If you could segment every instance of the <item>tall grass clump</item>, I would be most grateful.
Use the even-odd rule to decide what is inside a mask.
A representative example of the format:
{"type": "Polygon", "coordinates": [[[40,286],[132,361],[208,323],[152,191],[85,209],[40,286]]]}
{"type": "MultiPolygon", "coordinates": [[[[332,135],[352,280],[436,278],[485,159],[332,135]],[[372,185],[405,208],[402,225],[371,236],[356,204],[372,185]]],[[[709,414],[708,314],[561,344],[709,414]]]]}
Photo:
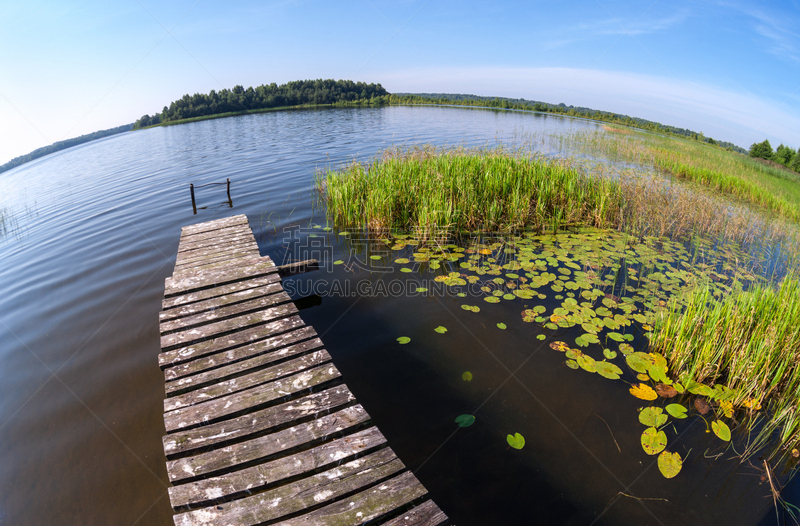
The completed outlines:
{"type": "Polygon", "coordinates": [[[500,148],[480,149],[420,147],[407,150],[392,149],[386,152],[369,166],[353,163],[337,171],[329,170],[318,175],[318,182],[327,202],[329,216],[339,225],[365,227],[374,231],[419,229],[422,233],[444,228],[456,231],[482,230],[510,232],[525,227],[540,231],[556,231],[568,225],[577,224],[605,227],[618,225],[623,199],[619,183],[607,179],[591,177],[567,165],[532,158],[500,148]]]}
{"type": "Polygon", "coordinates": [[[751,413],[761,406],[770,415],[764,419],[747,419],[753,427],[761,420],[762,426],[747,448],[751,453],[770,442],[777,434],[784,453],[799,446],[800,438],[800,280],[796,274],[789,273],[777,287],[761,284],[721,299],[714,298],[710,288],[701,286],[682,299],[674,298],[669,308],[657,318],[651,343],[651,350],[662,353],[668,360],[674,374],[685,384],[690,381],[708,385],[721,384],[732,390],[731,401],[735,407],[743,408],[751,413]]]}

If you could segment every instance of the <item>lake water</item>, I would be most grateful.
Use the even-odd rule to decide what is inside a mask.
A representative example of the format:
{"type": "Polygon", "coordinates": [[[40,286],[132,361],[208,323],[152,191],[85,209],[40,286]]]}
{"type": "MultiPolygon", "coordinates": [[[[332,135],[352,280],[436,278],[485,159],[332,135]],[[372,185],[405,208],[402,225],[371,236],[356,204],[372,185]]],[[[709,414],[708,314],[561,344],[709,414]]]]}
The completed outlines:
{"type": "MultiPolygon", "coordinates": [[[[156,363],[159,349],[158,316],[165,278],[172,274],[181,226],[246,213],[263,253],[278,262],[298,257],[298,246],[313,246],[310,224],[325,225],[325,210],[316,205],[315,170],[332,163],[369,158],[386,147],[420,144],[493,146],[526,135],[543,154],[559,153],[547,135],[597,130],[600,125],[587,121],[526,113],[455,108],[393,107],[382,108],[282,111],[127,133],[63,151],[0,175],[0,205],[7,215],[7,232],[0,240],[0,360],[0,524],[171,524],[163,449],[163,376],[156,363]],[[199,212],[193,216],[188,186],[222,182],[232,181],[232,209],[221,185],[196,188],[199,212]]],[[[706,457],[715,454],[700,425],[686,426],[685,435],[694,459],[676,479],[665,480],[641,449],[635,414],[639,404],[619,385],[565,368],[563,357],[518,328],[521,306],[503,302],[476,323],[455,298],[337,296],[302,311],[303,319],[318,331],[347,383],[405,463],[417,475],[440,507],[459,525],[512,524],[772,524],[776,521],[768,488],[755,460],[752,466],[706,457]],[[521,432],[528,443],[519,451],[506,446],[506,434],[521,432]],[[452,420],[464,412],[479,418],[471,428],[459,429],[452,420]],[[395,339],[405,334],[416,344],[399,347],[395,339]],[[438,324],[450,327],[446,336],[431,331],[438,324]],[[509,322],[509,331],[490,330],[499,322],[509,322]],[[466,369],[475,375],[471,383],[461,380],[466,369]]],[[[322,280],[348,282],[379,279],[369,269],[350,272],[340,265],[286,281],[300,295],[322,280]]],[[[329,261],[352,255],[352,244],[329,233],[329,261]]]]}

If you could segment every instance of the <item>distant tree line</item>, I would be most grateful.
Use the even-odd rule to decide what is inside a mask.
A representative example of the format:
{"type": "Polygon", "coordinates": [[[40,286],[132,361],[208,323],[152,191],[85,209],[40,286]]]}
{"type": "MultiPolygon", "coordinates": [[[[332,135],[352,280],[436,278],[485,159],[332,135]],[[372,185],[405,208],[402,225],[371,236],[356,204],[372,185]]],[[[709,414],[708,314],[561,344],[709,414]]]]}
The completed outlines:
{"type": "Polygon", "coordinates": [[[502,108],[552,113],[586,118],[634,127],[661,134],[679,136],[707,143],[744,154],[749,153],[743,148],[727,141],[718,141],[706,136],[701,132],[680,128],[626,115],[569,105],[562,103],[556,105],[539,101],[521,99],[490,97],[462,94],[420,93],[415,94],[405,93],[390,94],[389,100],[393,104],[448,104],[502,108]]]}
{"type": "Polygon", "coordinates": [[[243,112],[280,107],[311,104],[316,105],[373,101],[381,104],[389,93],[379,84],[370,84],[345,80],[313,80],[293,81],[281,85],[271,84],[245,88],[240,85],[235,86],[232,90],[224,89],[218,91],[212,90],[207,94],[184,95],[181,99],[174,101],[160,112],[152,116],[144,115],[134,123],[134,129],[180,120],[219,114],[243,112]]]}
{"type": "Polygon", "coordinates": [[[800,149],[796,150],[788,146],[780,144],[774,152],[771,145],[767,139],[762,142],[752,144],[749,151],[751,157],[763,159],[775,162],[800,173],[800,149]]]}
{"type": "Polygon", "coordinates": [[[125,132],[132,130],[133,124],[128,124],[117,127],[95,132],[70,139],[56,142],[50,145],[35,150],[25,155],[19,156],[0,166],[0,173],[11,169],[15,167],[44,156],[70,147],[94,140],[125,132]]]}

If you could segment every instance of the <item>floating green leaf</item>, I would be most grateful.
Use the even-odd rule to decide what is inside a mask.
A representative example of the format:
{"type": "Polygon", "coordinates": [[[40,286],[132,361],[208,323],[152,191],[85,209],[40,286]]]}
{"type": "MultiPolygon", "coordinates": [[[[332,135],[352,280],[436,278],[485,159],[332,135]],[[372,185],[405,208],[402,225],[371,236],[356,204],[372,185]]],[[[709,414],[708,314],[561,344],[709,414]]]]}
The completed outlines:
{"type": "Polygon", "coordinates": [[[637,352],[626,355],[626,362],[631,369],[638,373],[647,373],[648,367],[652,364],[651,360],[647,354],[639,352],[637,352]]]}
{"type": "Polygon", "coordinates": [[[613,359],[617,356],[616,352],[610,349],[607,348],[603,350],[603,352],[604,356],[608,359],[613,359]]]}
{"type": "Polygon", "coordinates": [[[572,369],[577,369],[580,367],[575,359],[569,359],[565,361],[566,365],[572,369]]]}
{"type": "Polygon", "coordinates": [[[428,290],[427,288],[423,287],[418,287],[416,290],[416,292],[427,292],[428,290]]]}
{"type": "Polygon", "coordinates": [[[523,448],[525,444],[525,440],[523,436],[519,433],[515,433],[514,435],[507,435],[507,441],[510,446],[518,450],[523,448]]]}
{"type": "Polygon", "coordinates": [[[665,409],[670,415],[677,419],[682,419],[687,418],[687,408],[683,405],[676,403],[666,405],[665,409]]]}
{"type": "Polygon", "coordinates": [[[663,451],[667,443],[667,439],[666,435],[663,431],[659,431],[654,427],[649,427],[641,434],[641,444],[645,452],[649,455],[655,455],[663,451]]]}
{"type": "Polygon", "coordinates": [[[544,334],[539,334],[536,336],[537,340],[542,341],[546,339],[546,335],[544,334]]]}
{"type": "Polygon", "coordinates": [[[398,343],[401,344],[406,344],[410,342],[412,340],[408,337],[403,336],[398,338],[397,339],[398,343]]]}
{"type": "Polygon", "coordinates": [[[507,328],[506,324],[502,323],[497,323],[496,325],[499,329],[504,330],[507,328]]]}
{"type": "Polygon", "coordinates": [[[473,376],[471,372],[469,371],[464,371],[466,372],[462,373],[462,380],[463,380],[468,382],[472,380],[473,376]]]}
{"type": "Polygon", "coordinates": [[[463,414],[456,417],[455,421],[459,426],[463,428],[471,426],[475,422],[476,418],[475,416],[467,414],[463,414]]]}
{"type": "Polygon", "coordinates": [[[729,428],[725,422],[719,420],[715,420],[711,425],[712,430],[717,437],[724,441],[730,441],[731,437],[731,432],[729,428]]]}
{"type": "MultiPolygon", "coordinates": [[[[405,267],[401,267],[400,270],[400,271],[404,273],[409,273],[413,272],[413,270],[409,268],[405,267]]],[[[419,290],[418,288],[417,290],[419,290]]]]}
{"type": "Polygon", "coordinates": [[[624,338],[622,334],[615,332],[611,332],[606,335],[610,338],[615,341],[620,342],[624,341],[624,338]]]}
{"type": "Polygon", "coordinates": [[[437,333],[443,334],[447,332],[447,329],[443,326],[439,326],[434,329],[437,333]]]}
{"type": "Polygon", "coordinates": [[[659,427],[667,423],[668,417],[660,407],[646,407],[639,414],[639,421],[646,426],[651,427],[659,427]]]}
{"type": "Polygon", "coordinates": [[[337,260],[332,263],[335,265],[340,265],[344,263],[343,260],[337,260]]]}
{"type": "Polygon", "coordinates": [[[660,471],[665,478],[673,478],[681,471],[682,465],[682,460],[679,454],[667,451],[663,451],[658,458],[658,466],[660,471]]]}
{"type": "Polygon", "coordinates": [[[489,303],[498,303],[500,300],[501,299],[495,296],[487,296],[483,298],[484,300],[485,301],[489,303]]]}
{"type": "Polygon", "coordinates": [[[577,362],[580,367],[589,372],[593,373],[597,371],[595,366],[597,362],[591,357],[585,354],[580,354],[577,358],[577,362]]]}
{"type": "Polygon", "coordinates": [[[597,373],[606,378],[614,380],[619,379],[623,372],[619,367],[612,363],[605,361],[599,361],[594,364],[597,373]]]}

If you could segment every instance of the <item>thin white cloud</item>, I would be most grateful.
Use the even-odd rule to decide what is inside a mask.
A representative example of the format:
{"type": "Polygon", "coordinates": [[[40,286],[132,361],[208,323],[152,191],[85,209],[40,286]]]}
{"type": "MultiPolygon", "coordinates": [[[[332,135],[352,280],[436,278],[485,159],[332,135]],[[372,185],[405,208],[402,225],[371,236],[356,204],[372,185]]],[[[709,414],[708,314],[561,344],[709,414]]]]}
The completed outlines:
{"type": "Polygon", "coordinates": [[[778,12],[777,7],[770,11],[747,4],[741,4],[721,2],[721,6],[732,9],[749,17],[754,25],[755,32],[763,38],[766,51],[782,59],[800,62],[800,34],[796,29],[800,23],[800,18],[795,4],[795,9],[778,12]]]}
{"type": "Polygon", "coordinates": [[[508,68],[484,67],[480,68],[432,68],[409,71],[381,73],[382,83],[390,92],[428,92],[457,93],[518,98],[594,108],[652,120],[666,124],[701,131],[715,139],[733,142],[744,147],[766,138],[795,146],[800,146],[800,116],[788,113],[781,104],[749,94],[692,82],[682,82],[666,78],[632,73],[564,68],[508,68]]]}

